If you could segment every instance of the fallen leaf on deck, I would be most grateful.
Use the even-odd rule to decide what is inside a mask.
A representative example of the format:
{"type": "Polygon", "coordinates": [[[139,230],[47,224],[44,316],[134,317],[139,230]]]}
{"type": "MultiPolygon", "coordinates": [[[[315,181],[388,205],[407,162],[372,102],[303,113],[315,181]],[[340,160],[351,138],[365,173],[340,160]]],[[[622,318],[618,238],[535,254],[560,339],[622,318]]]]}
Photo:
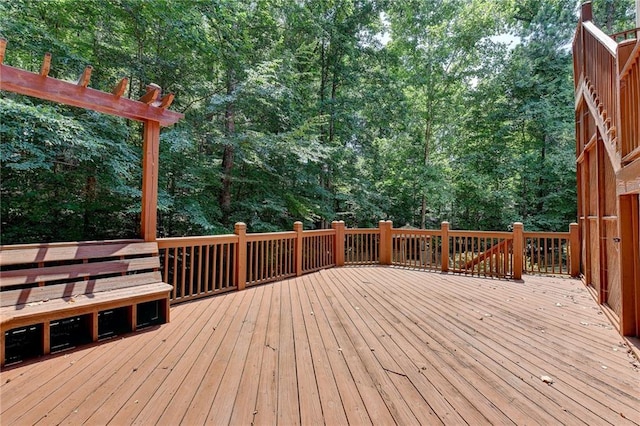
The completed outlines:
{"type": "Polygon", "coordinates": [[[554,382],[554,381],[551,377],[547,376],[541,376],[540,379],[545,383],[549,384],[553,384],[554,382]]]}

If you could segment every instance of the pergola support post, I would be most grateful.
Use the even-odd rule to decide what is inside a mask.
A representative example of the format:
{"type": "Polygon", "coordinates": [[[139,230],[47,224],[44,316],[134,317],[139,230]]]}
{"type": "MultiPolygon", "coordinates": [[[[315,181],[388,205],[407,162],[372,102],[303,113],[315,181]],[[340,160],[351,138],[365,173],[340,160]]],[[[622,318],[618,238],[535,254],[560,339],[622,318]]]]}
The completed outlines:
{"type": "Polygon", "coordinates": [[[142,198],[141,219],[141,237],[146,241],[156,241],[157,231],[157,213],[159,162],[159,149],[160,123],[155,121],[144,121],[143,152],[142,198]]]}

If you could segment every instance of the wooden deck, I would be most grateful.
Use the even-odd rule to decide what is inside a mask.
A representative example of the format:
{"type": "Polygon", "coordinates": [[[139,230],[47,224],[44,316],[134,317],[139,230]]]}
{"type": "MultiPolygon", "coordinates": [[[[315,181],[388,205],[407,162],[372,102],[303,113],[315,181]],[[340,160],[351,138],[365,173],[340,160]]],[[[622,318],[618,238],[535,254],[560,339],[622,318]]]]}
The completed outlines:
{"type": "Polygon", "coordinates": [[[333,269],[172,307],[170,323],[148,332],[6,369],[1,373],[1,425],[56,424],[187,424],[323,424],[473,424],[640,424],[640,374],[637,363],[579,280],[525,276],[524,283],[379,267],[333,269]],[[543,383],[540,376],[550,376],[552,384],[543,383]]]}

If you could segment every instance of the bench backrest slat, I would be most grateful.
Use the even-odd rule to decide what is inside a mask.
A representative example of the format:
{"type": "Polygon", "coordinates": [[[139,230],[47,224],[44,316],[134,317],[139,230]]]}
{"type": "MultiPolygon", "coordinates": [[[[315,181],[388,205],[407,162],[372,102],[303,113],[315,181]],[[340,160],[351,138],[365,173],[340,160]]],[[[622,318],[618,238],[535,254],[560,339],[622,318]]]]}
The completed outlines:
{"type": "Polygon", "coordinates": [[[100,291],[115,290],[120,288],[131,287],[155,283],[162,281],[160,271],[129,275],[124,280],[120,277],[100,278],[102,279],[81,281],[64,284],[60,284],[19,290],[11,290],[3,292],[0,298],[0,307],[23,305],[59,298],[70,298],[78,295],[95,293],[100,291]]]}
{"type": "Polygon", "coordinates": [[[136,243],[104,243],[84,244],[58,245],[16,246],[19,248],[14,248],[11,246],[5,246],[0,249],[0,266],[18,265],[22,264],[55,262],[76,259],[94,259],[125,256],[140,255],[157,255],[158,251],[157,243],[151,243],[140,242],[136,243]]]}
{"type": "Polygon", "coordinates": [[[70,296],[67,294],[86,294],[98,291],[107,291],[113,288],[121,288],[139,285],[139,276],[148,273],[153,273],[158,282],[162,281],[159,271],[160,263],[157,243],[153,242],[119,240],[115,241],[40,244],[0,247],[0,290],[1,305],[23,304],[70,296]]]}
{"type": "Polygon", "coordinates": [[[92,263],[83,263],[49,267],[14,270],[2,272],[0,278],[0,287],[4,288],[13,286],[39,283],[59,280],[80,279],[86,277],[124,273],[143,270],[152,270],[160,267],[159,257],[147,257],[143,258],[126,259],[92,263]]]}

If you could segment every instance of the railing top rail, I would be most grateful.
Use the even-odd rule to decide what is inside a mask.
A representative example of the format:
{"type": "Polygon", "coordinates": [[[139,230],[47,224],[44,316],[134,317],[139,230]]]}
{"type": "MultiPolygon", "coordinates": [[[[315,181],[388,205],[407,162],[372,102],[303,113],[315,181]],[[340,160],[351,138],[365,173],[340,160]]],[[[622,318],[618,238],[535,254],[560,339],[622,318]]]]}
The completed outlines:
{"type": "Polygon", "coordinates": [[[589,21],[590,22],[583,22],[582,24],[583,28],[601,43],[609,52],[612,56],[616,57],[617,55],[618,43],[610,37],[600,29],[596,25],[589,21]]]}
{"type": "Polygon", "coordinates": [[[346,228],[345,230],[345,234],[380,234],[380,229],[378,228],[346,228]]]}
{"type": "Polygon", "coordinates": [[[188,246],[221,244],[237,243],[239,238],[236,234],[226,234],[224,235],[198,236],[190,237],[179,237],[161,238],[157,240],[159,248],[168,248],[188,246]]]}
{"type": "Polygon", "coordinates": [[[412,229],[392,228],[392,235],[394,236],[401,235],[405,235],[409,234],[409,235],[432,236],[440,236],[443,232],[439,229],[435,230],[431,229],[412,229]]]}
{"type": "Polygon", "coordinates": [[[544,232],[531,231],[527,232],[523,232],[524,239],[525,238],[569,238],[570,233],[568,232],[544,232]]]}
{"type": "Polygon", "coordinates": [[[635,28],[633,29],[627,30],[616,33],[610,35],[611,38],[617,41],[618,39],[622,39],[622,41],[637,38],[639,38],[640,32],[640,28],[635,28]]]}
{"type": "Polygon", "coordinates": [[[449,236],[475,237],[492,238],[498,238],[513,239],[513,232],[485,231],[479,231],[457,230],[449,230],[448,232],[449,236]]]}
{"type": "Polygon", "coordinates": [[[322,235],[335,235],[337,230],[333,229],[321,229],[319,230],[312,230],[304,231],[303,233],[303,237],[310,237],[322,235]]]}
{"type": "Polygon", "coordinates": [[[285,231],[281,232],[261,233],[256,233],[246,234],[246,241],[264,241],[269,240],[288,239],[292,239],[296,238],[296,232],[292,231],[285,231]]]}

